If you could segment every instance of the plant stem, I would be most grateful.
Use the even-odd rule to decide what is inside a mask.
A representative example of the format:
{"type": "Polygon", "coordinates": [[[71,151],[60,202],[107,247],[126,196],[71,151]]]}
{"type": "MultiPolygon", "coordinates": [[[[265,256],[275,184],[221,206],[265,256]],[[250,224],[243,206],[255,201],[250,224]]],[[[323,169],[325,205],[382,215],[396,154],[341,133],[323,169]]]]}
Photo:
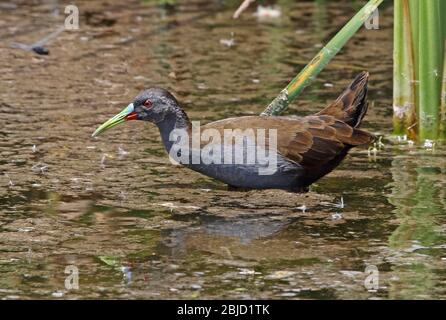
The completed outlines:
{"type": "Polygon", "coordinates": [[[300,94],[323,69],[341,49],[347,42],[378,7],[384,0],[370,0],[337,34],[284,89],[280,93],[268,106],[262,113],[263,116],[277,115],[284,111],[288,106],[290,102],[300,94]]]}
{"type": "Polygon", "coordinates": [[[419,90],[419,132],[421,140],[436,140],[438,136],[439,122],[440,99],[442,64],[443,31],[441,26],[440,17],[440,4],[439,0],[431,0],[427,1],[420,1],[419,6],[419,75],[420,79],[419,90]]]}
{"type": "Polygon", "coordinates": [[[394,17],[394,81],[393,116],[394,134],[401,135],[407,135],[412,139],[416,139],[416,97],[414,61],[414,52],[413,48],[411,18],[409,7],[409,0],[395,0],[394,17]]]}
{"type": "MultiPolygon", "coordinates": [[[[445,140],[446,140],[446,40],[444,43],[444,49],[445,47],[444,54],[443,73],[442,86],[441,97],[440,118],[440,139],[445,140]]],[[[446,25],[446,23],[443,24],[446,25]]]]}

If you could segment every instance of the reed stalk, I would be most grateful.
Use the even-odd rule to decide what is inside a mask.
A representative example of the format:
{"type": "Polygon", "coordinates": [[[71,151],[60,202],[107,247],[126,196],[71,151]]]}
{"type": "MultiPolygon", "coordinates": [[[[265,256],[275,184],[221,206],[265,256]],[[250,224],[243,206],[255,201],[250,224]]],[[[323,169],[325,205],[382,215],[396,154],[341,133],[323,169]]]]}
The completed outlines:
{"type": "Polygon", "coordinates": [[[417,135],[416,130],[416,123],[417,119],[416,110],[416,93],[415,80],[416,78],[414,66],[414,42],[412,38],[414,28],[412,24],[409,0],[395,0],[394,21],[394,77],[393,120],[394,134],[399,135],[408,135],[410,139],[415,139],[417,135]]]}
{"type": "Polygon", "coordinates": [[[430,0],[428,1],[420,1],[419,6],[419,77],[420,81],[419,88],[419,108],[418,112],[419,130],[419,136],[420,140],[437,140],[439,131],[439,124],[442,70],[443,58],[442,60],[443,50],[443,29],[441,22],[440,0],[430,0]]]}
{"type": "MultiPolygon", "coordinates": [[[[444,43],[444,53],[443,74],[442,87],[441,96],[440,119],[440,139],[442,140],[446,140],[446,40],[444,43]]],[[[446,26],[446,23],[443,24],[446,26]]],[[[445,36],[446,38],[446,34],[445,32],[445,36]]]]}
{"type": "Polygon", "coordinates": [[[263,116],[279,115],[281,113],[288,107],[289,103],[301,93],[305,87],[309,85],[312,81],[336,55],[348,41],[358,30],[378,7],[384,0],[370,0],[331,40],[310,62],[280,93],[268,106],[262,113],[263,116]]]}

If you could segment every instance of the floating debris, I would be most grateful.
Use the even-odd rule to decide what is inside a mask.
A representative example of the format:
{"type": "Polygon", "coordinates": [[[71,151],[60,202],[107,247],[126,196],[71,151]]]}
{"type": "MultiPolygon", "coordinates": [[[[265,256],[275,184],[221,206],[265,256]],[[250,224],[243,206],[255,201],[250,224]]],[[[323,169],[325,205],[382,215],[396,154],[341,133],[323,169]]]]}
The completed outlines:
{"type": "Polygon", "coordinates": [[[11,179],[7,173],[5,173],[5,175],[8,179],[9,181],[9,185],[10,187],[14,186],[14,184],[11,179]]]}
{"type": "Polygon", "coordinates": [[[258,275],[262,273],[258,272],[254,271],[256,270],[250,269],[243,268],[239,269],[239,274],[242,275],[258,275]]]}
{"type": "Polygon", "coordinates": [[[196,210],[200,209],[200,207],[194,206],[188,206],[174,205],[176,204],[169,202],[165,202],[167,203],[161,203],[158,205],[172,209],[182,208],[185,209],[191,209],[196,210]]]}
{"type": "Polygon", "coordinates": [[[335,221],[343,219],[343,218],[342,214],[338,213],[333,214],[331,215],[331,219],[335,221]]]}
{"type": "Polygon", "coordinates": [[[122,157],[126,155],[130,153],[126,151],[122,148],[122,147],[118,147],[118,154],[121,158],[122,157]]]}
{"type": "Polygon", "coordinates": [[[64,296],[64,292],[60,291],[55,291],[57,292],[53,292],[52,295],[52,296],[56,298],[60,298],[64,296]]]}
{"type": "Polygon", "coordinates": [[[31,167],[32,171],[37,172],[41,172],[39,173],[44,174],[48,169],[48,165],[44,163],[39,162],[39,163],[36,164],[31,167]]]}
{"type": "Polygon", "coordinates": [[[37,148],[36,145],[33,145],[32,148],[32,152],[35,153],[37,152],[37,148]]]}
{"type": "Polygon", "coordinates": [[[276,271],[271,274],[268,275],[264,278],[267,280],[280,280],[294,276],[296,273],[297,272],[289,271],[276,271]]]}
{"type": "Polygon", "coordinates": [[[339,202],[337,203],[322,202],[321,204],[323,205],[332,207],[341,209],[345,208],[345,205],[343,197],[341,195],[341,198],[339,202]]]}
{"type": "Polygon", "coordinates": [[[306,205],[303,205],[296,208],[297,209],[298,209],[302,211],[302,213],[306,213],[307,208],[306,205]]]}
{"type": "Polygon", "coordinates": [[[196,290],[201,290],[202,288],[202,286],[198,284],[192,284],[190,287],[191,289],[196,290]]]}
{"type": "Polygon", "coordinates": [[[407,135],[405,135],[399,136],[401,135],[397,136],[398,143],[399,142],[404,142],[408,140],[407,135]]]}
{"type": "Polygon", "coordinates": [[[343,197],[341,196],[340,202],[336,204],[335,205],[336,208],[341,208],[342,210],[345,206],[343,197]]]}
{"type": "Polygon", "coordinates": [[[378,148],[377,150],[376,146],[372,146],[374,147],[369,147],[368,150],[368,158],[370,162],[377,162],[377,158],[378,148]]]}
{"type": "Polygon", "coordinates": [[[220,44],[224,45],[228,47],[233,47],[235,44],[234,34],[235,33],[231,32],[231,38],[227,39],[220,39],[220,44]]]}
{"type": "Polygon", "coordinates": [[[106,164],[105,164],[107,156],[108,156],[107,154],[103,154],[101,158],[100,164],[101,168],[105,168],[106,164]]]}
{"type": "Polygon", "coordinates": [[[423,147],[427,149],[432,150],[434,149],[436,145],[435,141],[427,139],[424,142],[423,147]]]}

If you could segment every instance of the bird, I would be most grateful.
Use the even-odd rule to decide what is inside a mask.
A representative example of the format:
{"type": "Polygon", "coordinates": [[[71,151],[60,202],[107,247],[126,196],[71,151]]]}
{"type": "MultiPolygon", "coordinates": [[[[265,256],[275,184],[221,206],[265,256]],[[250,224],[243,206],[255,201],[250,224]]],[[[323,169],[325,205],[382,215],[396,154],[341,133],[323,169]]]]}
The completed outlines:
{"type": "Polygon", "coordinates": [[[95,137],[106,130],[126,121],[137,120],[147,121],[156,125],[160,131],[161,139],[168,154],[183,166],[220,181],[228,185],[229,190],[280,189],[298,193],[308,192],[311,185],[329,173],[338,166],[352,148],[371,144],[375,139],[374,135],[359,128],[368,108],[367,96],[369,73],[363,70],[351,83],[336,100],[316,114],[307,116],[246,116],[229,118],[201,125],[191,121],[174,96],[163,88],[151,88],[142,92],[122,111],[98,127],[91,136],[95,137]],[[241,138],[237,141],[238,135],[230,136],[235,139],[226,139],[226,132],[237,133],[241,138]],[[199,136],[194,136],[198,128],[199,136]],[[245,161],[250,157],[251,161],[245,161]]]}
{"type": "Polygon", "coordinates": [[[55,38],[66,29],[63,25],[50,34],[46,36],[38,41],[30,45],[15,42],[11,44],[11,47],[14,48],[22,49],[26,51],[32,51],[40,55],[49,55],[49,50],[43,46],[48,43],[55,38]]]}

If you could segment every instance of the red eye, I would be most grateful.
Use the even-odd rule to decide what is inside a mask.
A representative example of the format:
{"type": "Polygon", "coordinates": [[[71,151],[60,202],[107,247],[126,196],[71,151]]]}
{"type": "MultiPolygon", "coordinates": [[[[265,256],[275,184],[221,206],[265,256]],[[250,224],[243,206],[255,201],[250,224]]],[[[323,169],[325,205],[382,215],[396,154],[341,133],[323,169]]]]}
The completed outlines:
{"type": "Polygon", "coordinates": [[[148,108],[150,108],[152,106],[152,102],[148,99],[144,102],[144,106],[148,108]]]}

